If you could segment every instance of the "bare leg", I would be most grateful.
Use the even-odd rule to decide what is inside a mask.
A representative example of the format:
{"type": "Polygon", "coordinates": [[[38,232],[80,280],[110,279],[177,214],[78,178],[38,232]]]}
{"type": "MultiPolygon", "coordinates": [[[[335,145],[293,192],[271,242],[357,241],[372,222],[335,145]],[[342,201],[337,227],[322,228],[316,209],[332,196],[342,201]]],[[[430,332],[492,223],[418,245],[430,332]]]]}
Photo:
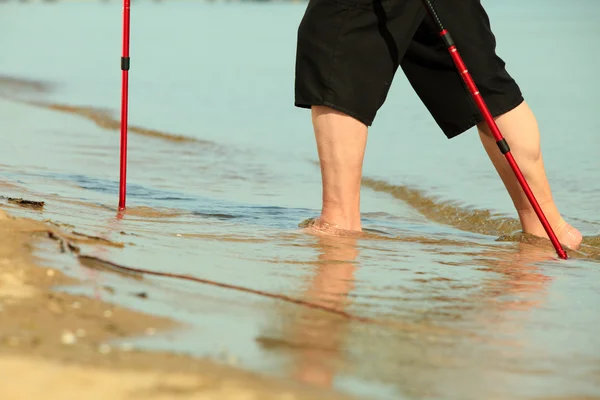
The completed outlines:
{"type": "MultiPolygon", "coordinates": [[[[561,216],[554,202],[544,168],[540,145],[540,135],[535,115],[524,101],[521,105],[497,118],[496,124],[509,144],[513,156],[556,235],[560,243],[570,248],[577,249],[582,241],[582,237],[579,231],[567,224],[561,216]]],[[[499,150],[491,132],[485,123],[481,123],[478,127],[482,144],[501,178],[511,197],[519,216],[524,232],[543,237],[548,237],[536,214],[504,156],[499,150]]]]}
{"type": "Polygon", "coordinates": [[[331,225],[336,228],[346,230],[361,231],[360,210],[360,194],[363,162],[367,138],[367,126],[347,115],[327,107],[312,107],[312,119],[320,163],[322,179],[322,207],[321,216],[317,223],[317,227],[331,225]]]}

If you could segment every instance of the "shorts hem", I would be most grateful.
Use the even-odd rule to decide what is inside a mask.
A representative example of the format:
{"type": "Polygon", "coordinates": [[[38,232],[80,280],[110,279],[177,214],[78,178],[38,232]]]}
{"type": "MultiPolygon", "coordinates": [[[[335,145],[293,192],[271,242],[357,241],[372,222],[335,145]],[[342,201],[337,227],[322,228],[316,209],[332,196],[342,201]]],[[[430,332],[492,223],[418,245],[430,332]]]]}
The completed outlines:
{"type": "Polygon", "coordinates": [[[341,112],[350,116],[356,119],[367,126],[371,126],[373,122],[374,118],[367,118],[342,106],[326,101],[316,101],[310,102],[308,101],[296,100],[294,104],[295,106],[300,108],[311,109],[312,106],[325,106],[341,112]]]}
{"type": "MultiPolygon", "coordinates": [[[[444,132],[447,138],[450,139],[454,138],[467,131],[485,120],[479,111],[478,113],[473,115],[469,121],[464,126],[454,130],[444,132]]],[[[520,93],[516,100],[505,107],[499,108],[490,108],[488,107],[493,118],[496,118],[514,109],[524,102],[524,98],[520,93]]]]}

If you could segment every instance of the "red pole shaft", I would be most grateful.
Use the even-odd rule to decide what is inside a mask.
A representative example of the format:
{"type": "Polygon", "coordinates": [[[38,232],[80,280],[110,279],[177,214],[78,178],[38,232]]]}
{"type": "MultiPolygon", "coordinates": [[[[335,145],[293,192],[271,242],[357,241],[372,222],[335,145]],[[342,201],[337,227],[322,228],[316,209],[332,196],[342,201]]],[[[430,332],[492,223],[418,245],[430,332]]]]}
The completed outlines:
{"type": "MultiPolygon", "coordinates": [[[[497,142],[505,141],[491,114],[488,109],[483,98],[462,59],[455,45],[451,45],[448,49],[453,60],[471,95],[495,138],[497,142]]],[[[517,179],[521,185],[523,190],[530,202],[559,256],[564,259],[568,259],[565,251],[562,247],[531,190],[506,144],[506,152],[503,151],[508,162],[515,174],[517,179]]],[[[449,34],[445,29],[439,34],[442,36],[449,34]]]]}
{"type": "Polygon", "coordinates": [[[123,7],[123,52],[121,60],[122,78],[122,93],[121,116],[120,168],[120,181],[119,204],[119,210],[125,209],[126,199],[126,183],[127,161],[127,129],[128,107],[128,83],[129,61],[129,48],[130,26],[130,0],[124,0],[123,7]]]}
{"type": "Polygon", "coordinates": [[[546,218],[543,212],[514,159],[510,153],[510,149],[506,141],[503,137],[485,103],[480,93],[466,67],[449,32],[444,27],[434,6],[430,0],[422,0],[425,7],[439,30],[440,35],[446,45],[456,67],[467,87],[478,108],[492,132],[501,151],[505,156],[507,160],[529,201],[537,215],[559,256],[564,259],[568,258],[566,252],[562,247],[546,218]]]}

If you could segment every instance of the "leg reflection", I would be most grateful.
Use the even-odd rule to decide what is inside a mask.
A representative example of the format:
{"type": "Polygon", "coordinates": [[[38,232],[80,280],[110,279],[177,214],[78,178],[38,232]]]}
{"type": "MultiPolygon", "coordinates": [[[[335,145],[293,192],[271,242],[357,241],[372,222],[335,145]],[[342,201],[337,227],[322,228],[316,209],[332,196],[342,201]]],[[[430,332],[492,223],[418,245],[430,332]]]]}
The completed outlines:
{"type": "MultiPolygon", "coordinates": [[[[346,318],[328,315],[314,310],[304,309],[294,323],[295,327],[292,330],[292,341],[299,344],[299,350],[294,357],[294,378],[303,382],[322,387],[331,387],[333,379],[343,360],[343,341],[350,321],[346,318]]],[[[357,267],[354,261],[358,254],[355,238],[317,236],[317,247],[319,254],[315,274],[304,294],[305,300],[333,309],[344,311],[349,305],[348,293],[354,288],[354,274],[357,267]]]]}

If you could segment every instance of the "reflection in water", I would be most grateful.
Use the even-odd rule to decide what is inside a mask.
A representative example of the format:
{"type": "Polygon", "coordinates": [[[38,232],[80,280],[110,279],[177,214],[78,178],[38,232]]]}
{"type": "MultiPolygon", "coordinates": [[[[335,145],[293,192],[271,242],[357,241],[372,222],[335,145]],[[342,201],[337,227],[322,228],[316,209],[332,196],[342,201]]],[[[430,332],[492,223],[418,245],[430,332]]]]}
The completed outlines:
{"type": "Polygon", "coordinates": [[[549,253],[547,249],[519,242],[517,251],[498,254],[482,253],[489,258],[482,260],[482,265],[486,265],[489,271],[500,275],[504,279],[496,280],[488,280],[482,291],[485,298],[491,299],[496,306],[496,311],[503,311],[516,310],[527,311],[534,307],[544,306],[540,297],[545,292],[552,279],[544,273],[537,263],[547,263],[557,259],[554,254],[549,253]],[[498,299],[506,299],[505,302],[498,299]]]}
{"type": "MultiPolygon", "coordinates": [[[[552,266],[555,255],[552,248],[535,243],[517,242],[508,247],[490,242],[475,243],[466,238],[462,243],[456,235],[451,241],[443,235],[429,236],[417,231],[403,235],[367,233],[356,238],[319,236],[309,236],[309,246],[294,236],[280,234],[277,229],[270,235],[257,234],[256,224],[245,230],[241,225],[224,225],[229,219],[207,219],[176,207],[164,211],[141,208],[124,214],[122,220],[110,219],[115,210],[91,205],[84,209],[84,202],[62,204],[69,213],[93,221],[90,234],[112,241],[120,237],[121,222],[130,234],[143,235],[131,238],[139,247],[150,246],[148,239],[172,237],[184,226],[191,225],[196,227],[178,237],[194,246],[226,244],[231,249],[232,243],[261,253],[251,269],[246,258],[237,270],[252,269],[253,273],[267,278],[280,268],[281,262],[268,262],[281,250],[287,251],[294,246],[310,249],[311,259],[290,252],[289,264],[311,265],[311,277],[302,291],[290,296],[335,311],[338,315],[297,304],[279,305],[277,316],[282,323],[280,329],[271,329],[259,341],[264,348],[286,359],[288,375],[308,384],[337,389],[346,389],[340,378],[373,388],[373,398],[383,398],[378,384],[410,398],[440,397],[470,399],[474,393],[505,398],[518,399],[518,383],[543,386],[549,381],[569,375],[561,369],[581,362],[582,358],[571,358],[564,354],[548,355],[549,350],[530,338],[532,326],[535,332],[555,320],[561,323],[565,315],[547,308],[547,294],[552,280],[539,265],[552,266]],[[432,253],[420,263],[385,256],[402,251],[403,245],[417,253],[432,253]],[[378,318],[375,325],[359,317],[378,318]],[[273,252],[263,252],[271,244],[277,249],[273,252]],[[536,317],[541,311],[547,314],[545,318],[536,317]],[[385,275],[385,282],[374,279],[385,275]],[[376,303],[377,312],[368,307],[376,303]],[[265,269],[265,265],[274,266],[274,270],[265,269]]],[[[110,260],[116,254],[109,251],[116,246],[95,246],[90,254],[110,260]]],[[[98,292],[109,281],[103,272],[87,277],[93,282],[98,292]]],[[[220,276],[223,281],[242,284],[255,288],[260,284],[243,282],[234,277],[220,276]]],[[[46,211],[51,213],[61,198],[57,195],[46,211]]],[[[193,269],[192,274],[210,276],[207,272],[193,269]]],[[[260,211],[248,207],[246,211],[253,216],[260,211]]],[[[556,261],[556,268],[565,268],[565,263],[556,261]]],[[[125,251],[135,251],[135,246],[126,246],[125,251]]],[[[191,266],[181,263],[176,271],[191,266]]],[[[568,332],[563,322],[559,333],[568,332]]],[[[153,265],[157,269],[166,270],[165,265],[153,265]]],[[[225,214],[227,209],[217,209],[216,213],[225,214]]],[[[179,260],[193,263],[194,258],[179,260]]],[[[592,354],[592,363],[600,361],[592,354]]],[[[165,242],[165,246],[176,246],[171,242],[165,242]]]]}
{"type": "MultiPolygon", "coordinates": [[[[293,377],[303,382],[322,387],[331,387],[333,379],[338,368],[338,364],[343,363],[343,339],[347,331],[347,326],[351,322],[347,319],[318,316],[313,312],[302,310],[297,317],[299,326],[291,329],[291,341],[300,344],[301,349],[295,358],[293,377]]],[[[353,288],[355,278],[354,273],[358,266],[354,262],[358,254],[357,238],[339,238],[324,236],[317,236],[317,248],[320,253],[314,277],[310,282],[304,297],[310,301],[344,312],[349,302],[348,295],[353,288]]]]}
{"type": "MultiPolygon", "coordinates": [[[[104,221],[104,223],[97,227],[98,231],[97,239],[109,245],[97,244],[88,247],[86,252],[95,257],[101,259],[106,259],[110,258],[110,253],[109,249],[115,238],[121,231],[120,222],[123,219],[124,211],[116,211],[115,216],[104,221]]],[[[81,263],[82,269],[82,280],[92,287],[95,298],[101,300],[103,291],[106,287],[106,281],[107,275],[100,273],[98,269],[93,267],[91,260],[89,264],[81,263]]]]}
{"type": "MultiPolygon", "coordinates": [[[[405,309],[400,313],[408,321],[429,327],[418,333],[382,324],[373,325],[305,309],[282,308],[279,315],[283,320],[281,330],[272,329],[258,340],[264,348],[286,355],[289,364],[288,375],[299,381],[321,387],[336,388],[336,378],[349,375],[364,382],[378,382],[410,398],[423,398],[434,396],[465,399],[511,395],[514,399],[527,397],[512,386],[517,383],[534,384],[555,375],[558,371],[544,367],[546,360],[537,350],[534,343],[524,341],[525,331],[538,310],[544,309],[547,291],[552,279],[536,265],[556,259],[551,249],[541,248],[528,244],[518,244],[516,251],[483,250],[474,262],[457,263],[447,267],[444,275],[429,279],[417,278],[418,292],[424,301],[407,301],[394,306],[405,309]],[[477,286],[456,281],[457,268],[471,268],[487,275],[477,286]]],[[[360,247],[357,239],[316,236],[315,249],[319,252],[312,277],[303,293],[304,300],[349,313],[348,308],[366,300],[353,290],[362,283],[356,280],[356,272],[362,265],[357,263],[360,247]]]]}
{"type": "MultiPolygon", "coordinates": [[[[178,289],[183,275],[195,275],[202,289],[219,287],[214,296],[225,301],[252,295],[269,305],[270,326],[258,341],[262,347],[286,362],[285,372],[295,379],[316,386],[354,391],[358,387],[371,398],[383,398],[388,390],[392,399],[416,398],[523,398],[529,386],[536,395],[559,394],[558,382],[566,388],[564,393],[577,393],[577,382],[593,383],[600,360],[593,346],[578,348],[576,342],[561,338],[580,333],[590,344],[597,316],[568,315],[582,303],[598,301],[593,289],[584,278],[563,293],[552,287],[569,281],[569,268],[592,280],[600,255],[600,237],[587,236],[581,249],[568,263],[558,262],[549,242],[514,233],[519,229],[517,220],[440,201],[417,189],[365,177],[363,186],[380,194],[385,193],[419,211],[430,224],[413,225],[392,206],[369,220],[384,231],[370,230],[357,237],[302,236],[286,230],[308,214],[307,210],[272,206],[290,199],[257,196],[260,187],[270,194],[282,187],[283,192],[304,182],[302,172],[282,171],[281,164],[266,153],[242,152],[236,145],[218,146],[198,138],[192,145],[178,135],[134,127],[133,132],[152,139],[137,159],[139,175],[130,191],[137,205],[116,216],[116,180],[102,172],[111,147],[102,146],[103,133],[66,137],[49,133],[35,138],[38,147],[63,151],[95,149],[68,165],[66,174],[58,159],[39,164],[45,174],[37,174],[19,164],[1,168],[2,172],[12,169],[10,179],[26,187],[3,182],[0,187],[6,192],[47,201],[44,217],[105,240],[78,238],[87,255],[135,267],[172,272],[178,289]],[[577,304],[562,306],[560,296],[577,298],[577,304]],[[439,232],[436,223],[462,230],[439,232]],[[285,290],[300,283],[304,286],[292,294],[285,290]],[[160,169],[148,168],[160,157],[160,169]],[[587,362],[592,366],[581,371],[581,364],[587,362]],[[310,279],[302,281],[308,267],[310,279]],[[227,194],[214,196],[218,188],[227,194]],[[468,231],[488,236],[468,235],[468,231]],[[553,333],[543,336],[554,325],[553,333]]],[[[209,325],[217,326],[213,332],[243,326],[233,342],[251,341],[259,317],[246,325],[236,325],[241,318],[216,307],[217,318],[211,319],[210,313],[180,313],[177,317],[204,326],[193,333],[208,343],[213,337],[202,329],[209,325]]],[[[116,120],[98,108],[35,102],[38,106],[61,112],[66,120],[74,115],[90,119],[102,128],[117,129],[116,120]]],[[[99,295],[105,284],[134,285],[139,282],[122,282],[103,270],[85,268],[82,275],[99,295]]],[[[40,83],[0,78],[0,93],[10,96],[24,88],[34,93],[48,89],[40,83]]],[[[175,296],[155,302],[172,307],[174,315],[187,298],[178,290],[175,296]]],[[[14,136],[17,146],[28,145],[25,134],[14,136]]],[[[266,361],[256,367],[272,368],[266,361]]],[[[27,112],[35,113],[37,109],[29,106],[27,112]]]]}

